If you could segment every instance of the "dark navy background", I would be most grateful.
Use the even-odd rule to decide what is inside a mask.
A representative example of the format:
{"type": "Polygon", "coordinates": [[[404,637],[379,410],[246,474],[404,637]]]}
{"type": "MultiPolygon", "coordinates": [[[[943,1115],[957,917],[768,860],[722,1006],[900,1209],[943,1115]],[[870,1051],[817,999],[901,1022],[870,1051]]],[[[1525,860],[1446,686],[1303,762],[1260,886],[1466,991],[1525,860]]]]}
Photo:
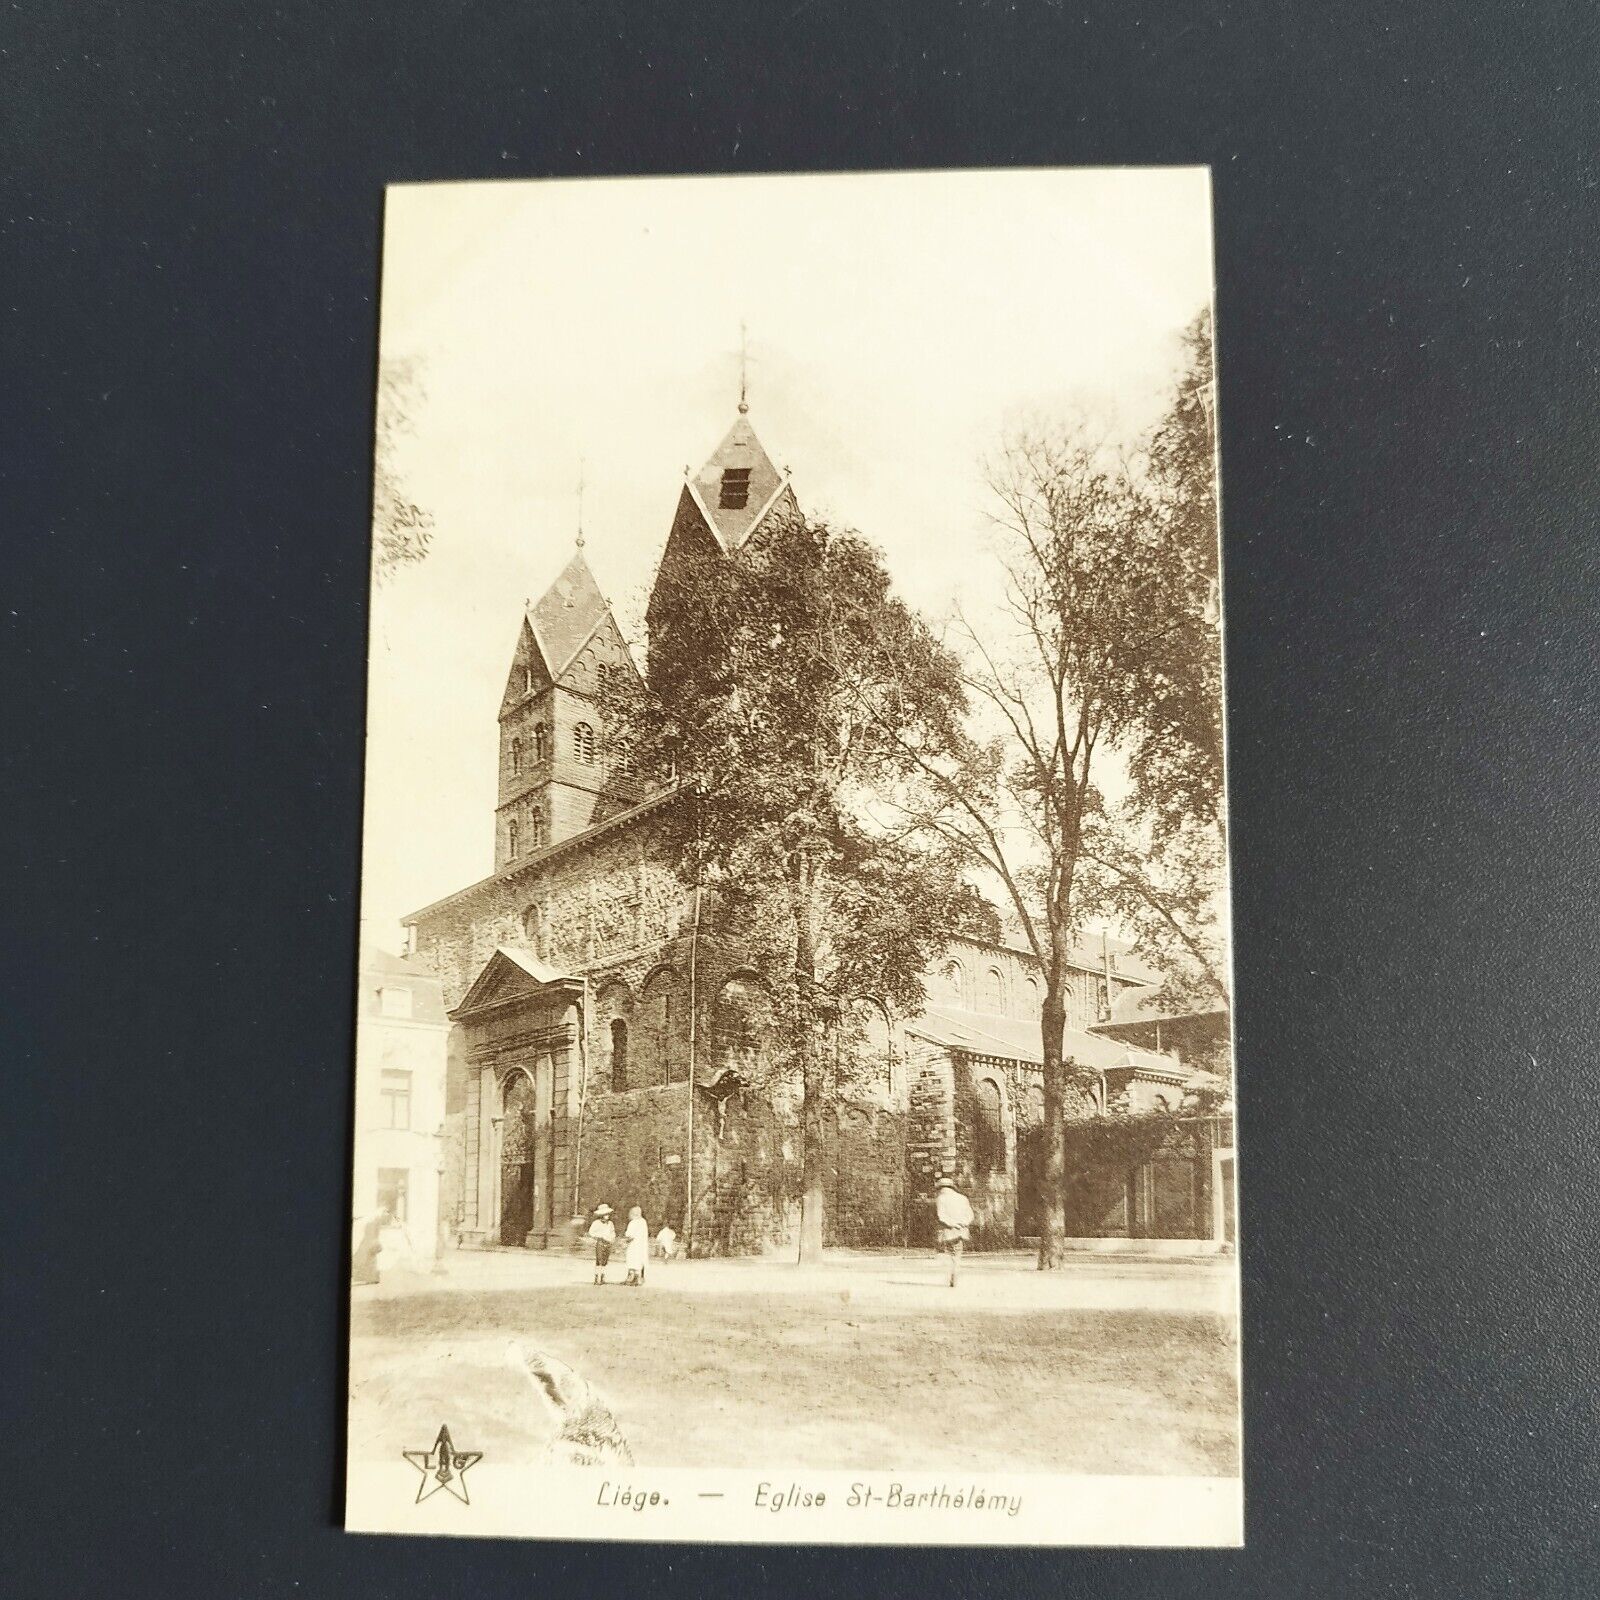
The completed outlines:
{"type": "Polygon", "coordinates": [[[1581,1594],[1600,1586],[1596,1426],[1597,1046],[1596,646],[1597,30],[1593,4],[1249,3],[629,5],[71,2],[6,11],[0,459],[0,637],[4,642],[4,1309],[3,1585],[14,1595],[426,1595],[884,1592],[892,1595],[1581,1594]],[[1197,162],[1215,168],[1245,1226],[1249,1550],[1241,1554],[748,1551],[384,1540],[338,1532],[352,996],[362,759],[367,537],[382,185],[389,180],[841,168],[1197,162]]]}

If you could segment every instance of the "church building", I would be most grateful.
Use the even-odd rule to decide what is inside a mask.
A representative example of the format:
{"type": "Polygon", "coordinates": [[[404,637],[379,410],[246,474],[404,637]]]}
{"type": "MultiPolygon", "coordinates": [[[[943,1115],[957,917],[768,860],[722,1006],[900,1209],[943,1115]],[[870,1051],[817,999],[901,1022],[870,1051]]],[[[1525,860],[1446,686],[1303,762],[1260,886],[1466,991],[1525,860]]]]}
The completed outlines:
{"type": "MultiPolygon", "coordinates": [[[[801,1182],[798,1094],[755,1091],[772,1030],[762,986],[726,933],[715,893],[686,891],[666,854],[659,824],[672,796],[608,757],[600,701],[606,674],[635,671],[625,640],[584,556],[580,545],[552,586],[521,616],[498,716],[493,872],[408,917],[408,959],[440,978],[450,1025],[442,1213],[455,1238],[467,1244],[563,1248],[594,1204],[640,1205],[653,1228],[669,1221],[700,1255],[784,1248],[797,1236],[801,1182]]],[[[927,1242],[932,1236],[933,1178],[949,1171],[974,1201],[976,1247],[1008,1247],[1031,1234],[1038,1209],[1041,981],[1031,953],[956,937],[927,978],[928,1006],[912,1019],[869,1007],[859,1019],[869,1068],[829,1121],[826,1244],[864,1247],[927,1242]]],[[[662,560],[705,549],[731,556],[798,505],[788,474],[775,466],[741,406],[732,427],[699,471],[683,479],[662,560]]],[[[1188,1071],[1173,1055],[1094,1030],[1157,982],[1116,941],[1096,941],[1072,964],[1067,1052],[1112,1083],[1180,1093],[1188,1071]]],[[[1165,1220],[1196,1240],[1212,1236],[1213,1197],[1197,1160],[1190,1209],[1165,1220]]],[[[1138,1231],[1133,1212],[1110,1226],[1138,1231]]]]}

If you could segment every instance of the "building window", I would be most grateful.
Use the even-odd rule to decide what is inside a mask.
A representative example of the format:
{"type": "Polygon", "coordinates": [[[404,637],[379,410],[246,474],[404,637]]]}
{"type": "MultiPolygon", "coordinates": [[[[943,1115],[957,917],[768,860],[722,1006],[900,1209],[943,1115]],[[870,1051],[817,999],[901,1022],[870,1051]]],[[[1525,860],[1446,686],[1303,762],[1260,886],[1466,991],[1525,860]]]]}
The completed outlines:
{"type": "Polygon", "coordinates": [[[514,738],[510,744],[510,770],[513,776],[520,774],[522,770],[522,741],[518,738],[514,738]]]}
{"type": "Polygon", "coordinates": [[[994,1080],[986,1078],[977,1082],[974,1102],[973,1156],[975,1169],[981,1175],[1006,1171],[1006,1155],[1000,1088],[994,1080]]]}
{"type": "Polygon", "coordinates": [[[958,961],[952,960],[947,962],[943,969],[943,980],[957,1007],[963,1003],[963,969],[958,961]]]}
{"type": "Polygon", "coordinates": [[[1038,1018],[1042,1011],[1041,989],[1036,979],[1030,976],[1024,979],[1023,994],[1027,1009],[1026,1014],[1030,1019],[1038,1018]]]}
{"type": "Polygon", "coordinates": [[[719,509],[744,509],[748,505],[751,471],[749,467],[729,467],[724,470],[720,484],[719,509]]]}
{"type": "Polygon", "coordinates": [[[527,695],[533,692],[534,681],[531,664],[525,664],[523,668],[523,694],[527,695]]]}
{"type": "Polygon", "coordinates": [[[508,821],[507,828],[508,854],[514,860],[519,855],[520,827],[517,819],[513,818],[508,821]]]}
{"type": "Polygon", "coordinates": [[[411,1125],[411,1072],[385,1069],[382,1074],[380,1090],[380,1126],[389,1129],[409,1129],[411,1125]]]}
{"type": "Polygon", "coordinates": [[[521,932],[524,945],[536,955],[540,955],[540,940],[542,928],[542,912],[536,904],[531,904],[524,909],[521,918],[521,932]]]}
{"type": "Polygon", "coordinates": [[[547,841],[545,816],[542,811],[534,810],[529,814],[527,832],[527,848],[531,851],[541,850],[547,841]]]}
{"type": "Polygon", "coordinates": [[[611,1049],[611,1087],[614,1092],[622,1092],[628,1088],[628,1032],[626,1020],[618,1018],[610,1023],[611,1049]]]}
{"type": "Polygon", "coordinates": [[[994,1013],[1003,1013],[1005,1009],[1005,989],[1003,975],[997,967],[989,967],[984,976],[982,1009],[994,1013]]]}
{"type": "Polygon", "coordinates": [[[532,731],[532,760],[536,763],[542,763],[547,759],[549,742],[547,726],[542,722],[535,725],[532,731]]]}
{"type": "Polygon", "coordinates": [[[592,765],[595,759],[595,737],[593,728],[584,721],[574,727],[574,752],[578,761],[592,765]]]}
{"type": "Polygon", "coordinates": [[[413,994],[407,987],[383,986],[378,991],[380,1015],[399,1019],[410,1018],[413,1014],[413,994]]]}
{"type": "Polygon", "coordinates": [[[641,992],[639,1013],[645,1055],[638,1076],[642,1086],[664,1085],[683,1077],[685,1069],[673,1072],[675,993],[678,981],[672,969],[662,968],[649,978],[641,992]]]}
{"type": "Polygon", "coordinates": [[[377,1175],[377,1203],[379,1208],[387,1211],[400,1223],[407,1221],[409,1176],[408,1169],[379,1169],[377,1175]]]}

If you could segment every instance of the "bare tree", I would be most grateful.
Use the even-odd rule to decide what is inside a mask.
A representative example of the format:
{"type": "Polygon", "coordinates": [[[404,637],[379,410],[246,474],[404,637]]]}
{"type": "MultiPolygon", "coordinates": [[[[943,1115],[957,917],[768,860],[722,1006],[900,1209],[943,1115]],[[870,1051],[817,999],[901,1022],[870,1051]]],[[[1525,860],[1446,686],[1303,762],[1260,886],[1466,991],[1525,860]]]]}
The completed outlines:
{"type": "Polygon", "coordinates": [[[1083,918],[1077,892],[1086,833],[1102,806],[1097,781],[1110,750],[1133,737],[1158,686],[1164,642],[1181,620],[1183,589],[1181,566],[1163,535],[1142,463],[1116,450],[1082,420],[1055,428],[1019,433],[1007,443],[990,473],[1015,648],[998,653],[968,626],[964,689],[996,731],[963,741],[950,729],[924,748],[903,747],[918,779],[901,798],[908,823],[942,839],[1003,886],[1010,910],[1041,967],[1044,984],[1041,1030],[1044,1103],[1043,1198],[1039,1266],[1056,1267],[1065,1255],[1063,1134],[1068,1093],[1078,1068],[1063,1057],[1068,962],[1083,918]]]}

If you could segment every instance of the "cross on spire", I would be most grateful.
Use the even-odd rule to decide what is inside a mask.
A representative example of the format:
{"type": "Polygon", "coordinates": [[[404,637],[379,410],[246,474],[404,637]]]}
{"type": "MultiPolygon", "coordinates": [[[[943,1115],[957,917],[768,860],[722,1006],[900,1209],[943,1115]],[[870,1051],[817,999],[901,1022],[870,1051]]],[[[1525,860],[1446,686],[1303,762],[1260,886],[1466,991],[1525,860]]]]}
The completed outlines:
{"type": "Polygon", "coordinates": [[[747,398],[747,378],[748,356],[746,323],[741,319],[740,330],[740,379],[738,411],[742,415],[747,414],[749,409],[747,398]]]}
{"type": "Polygon", "coordinates": [[[583,527],[583,507],[585,483],[584,478],[584,459],[580,456],[577,490],[577,507],[576,548],[582,551],[585,542],[583,527]]]}

